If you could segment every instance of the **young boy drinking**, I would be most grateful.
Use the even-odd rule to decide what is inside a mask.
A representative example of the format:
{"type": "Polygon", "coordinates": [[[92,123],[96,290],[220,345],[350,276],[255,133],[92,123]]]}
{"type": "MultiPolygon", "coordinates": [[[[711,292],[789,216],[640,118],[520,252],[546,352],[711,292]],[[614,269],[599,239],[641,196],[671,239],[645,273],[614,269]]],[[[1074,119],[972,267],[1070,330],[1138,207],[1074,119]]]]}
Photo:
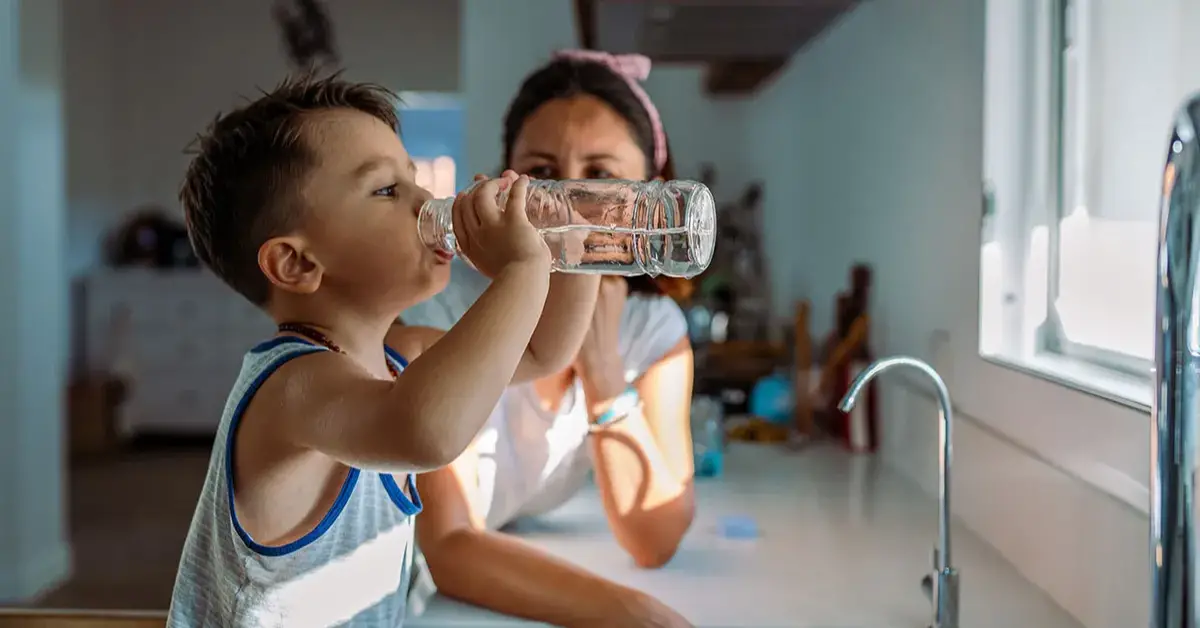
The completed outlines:
{"type": "Polygon", "coordinates": [[[561,369],[572,360],[590,321],[598,280],[588,277],[555,278],[555,287],[582,297],[540,319],[549,287],[549,251],[524,214],[527,179],[510,173],[477,186],[454,201],[454,229],[463,252],[493,283],[459,323],[442,336],[422,327],[393,330],[392,343],[405,354],[385,348],[384,339],[398,313],[440,291],[448,283],[449,259],[422,246],[416,225],[419,208],[430,196],[414,182],[414,166],[397,133],[396,105],[389,91],[334,79],[295,79],[214,122],[202,138],[180,193],[192,242],[201,260],[227,284],[268,313],[278,325],[278,335],[249,350],[225,408],[205,482],[186,541],[169,612],[169,626],[400,626],[404,618],[414,519],[422,507],[411,474],[447,465],[469,445],[512,379],[529,379],[561,369]],[[497,205],[499,191],[512,187],[505,208],[497,205]]]}

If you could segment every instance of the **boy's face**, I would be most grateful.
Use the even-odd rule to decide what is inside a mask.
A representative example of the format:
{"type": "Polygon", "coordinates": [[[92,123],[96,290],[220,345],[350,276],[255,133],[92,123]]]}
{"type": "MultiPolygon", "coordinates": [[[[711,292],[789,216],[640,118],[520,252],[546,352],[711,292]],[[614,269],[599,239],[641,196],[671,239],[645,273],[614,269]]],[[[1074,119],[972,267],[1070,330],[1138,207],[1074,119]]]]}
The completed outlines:
{"type": "Polygon", "coordinates": [[[341,298],[395,313],[442,290],[448,281],[450,258],[428,249],[418,240],[417,217],[420,207],[431,195],[415,183],[415,167],[397,133],[381,120],[356,110],[340,109],[315,114],[306,124],[306,139],[318,161],[309,172],[302,191],[308,214],[301,227],[314,257],[322,267],[321,287],[335,291],[341,298]]]}

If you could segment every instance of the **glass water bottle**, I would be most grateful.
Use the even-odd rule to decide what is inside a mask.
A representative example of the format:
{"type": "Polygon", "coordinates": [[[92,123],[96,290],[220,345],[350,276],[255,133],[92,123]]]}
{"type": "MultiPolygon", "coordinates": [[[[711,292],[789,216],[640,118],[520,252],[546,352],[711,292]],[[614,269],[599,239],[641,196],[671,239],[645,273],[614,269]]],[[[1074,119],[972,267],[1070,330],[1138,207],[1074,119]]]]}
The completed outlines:
{"type": "MultiPolygon", "coordinates": [[[[641,275],[691,278],[703,272],[711,262],[715,241],[715,202],[706,185],[693,181],[561,180],[531,180],[528,187],[527,213],[531,223],[542,234],[552,254],[552,269],[557,272],[633,276],[641,275]]],[[[454,198],[429,200],[422,206],[418,219],[419,234],[426,246],[451,254],[460,254],[453,231],[452,210],[454,198]]],[[[502,191],[500,201],[502,207],[508,193],[502,191]]]]}

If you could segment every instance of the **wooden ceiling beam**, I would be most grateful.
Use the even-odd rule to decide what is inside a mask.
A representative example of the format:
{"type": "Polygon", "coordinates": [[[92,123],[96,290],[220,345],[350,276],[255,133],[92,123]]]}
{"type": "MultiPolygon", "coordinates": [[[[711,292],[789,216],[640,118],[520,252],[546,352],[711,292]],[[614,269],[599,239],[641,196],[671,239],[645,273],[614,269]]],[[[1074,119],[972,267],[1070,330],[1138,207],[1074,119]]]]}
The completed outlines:
{"type": "Polygon", "coordinates": [[[784,57],[770,59],[726,61],[713,62],[708,65],[705,78],[705,92],[712,96],[748,95],[762,88],[787,65],[788,59],[784,57]]]}
{"type": "Polygon", "coordinates": [[[598,0],[574,0],[574,6],[578,39],[580,48],[592,50],[596,48],[598,39],[596,12],[596,7],[598,0]]]}

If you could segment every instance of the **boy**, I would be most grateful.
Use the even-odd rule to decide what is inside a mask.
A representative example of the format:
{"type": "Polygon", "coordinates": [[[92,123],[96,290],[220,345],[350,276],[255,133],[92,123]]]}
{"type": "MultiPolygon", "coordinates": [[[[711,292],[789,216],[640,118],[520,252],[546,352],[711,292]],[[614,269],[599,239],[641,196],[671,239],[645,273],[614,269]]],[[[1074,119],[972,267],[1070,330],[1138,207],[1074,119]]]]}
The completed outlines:
{"type": "Polygon", "coordinates": [[[527,179],[508,173],[459,195],[454,204],[454,228],[464,254],[494,282],[460,323],[442,335],[418,327],[393,331],[392,340],[406,355],[385,348],[384,339],[397,313],[441,290],[448,282],[449,259],[421,245],[416,226],[417,212],[429,195],[415,184],[413,165],[397,133],[396,106],[389,92],[377,87],[332,79],[288,81],[241,109],[217,119],[200,141],[180,194],[192,243],[202,261],[227,283],[273,317],[280,334],[250,350],[222,417],[204,486],[185,545],[169,612],[170,626],[398,626],[402,623],[412,548],[412,517],[422,508],[411,474],[449,464],[471,443],[511,379],[526,380],[561,369],[573,359],[589,323],[598,288],[595,277],[555,278],[555,287],[579,296],[540,319],[549,286],[549,251],[524,214],[527,179]],[[497,206],[498,192],[511,186],[506,208],[497,206]]]}

